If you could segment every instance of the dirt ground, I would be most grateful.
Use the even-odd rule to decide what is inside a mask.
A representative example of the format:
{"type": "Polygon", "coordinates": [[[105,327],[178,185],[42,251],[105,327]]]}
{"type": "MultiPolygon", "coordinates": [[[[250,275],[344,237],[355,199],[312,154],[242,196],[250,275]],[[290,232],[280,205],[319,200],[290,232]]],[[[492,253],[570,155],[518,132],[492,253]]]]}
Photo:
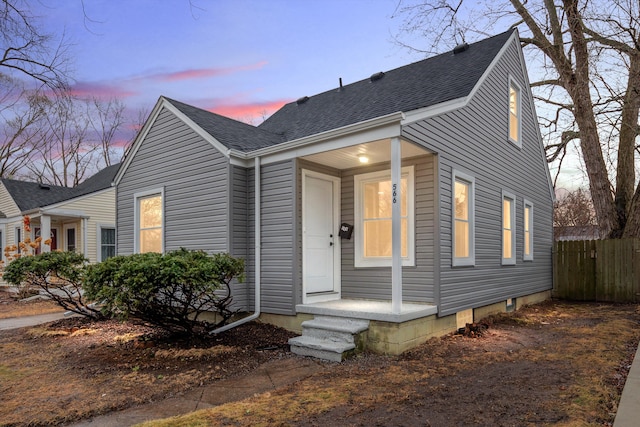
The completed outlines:
{"type": "MultiPolygon", "coordinates": [[[[327,371],[275,392],[190,415],[203,424],[173,421],[163,425],[280,425],[317,426],[331,425],[362,426],[416,425],[437,426],[484,425],[490,426],[577,425],[612,425],[624,382],[640,336],[640,313],[636,305],[579,304],[553,301],[524,309],[516,313],[486,319],[487,330],[476,338],[457,334],[431,340],[421,346],[398,357],[365,354],[340,364],[327,364],[327,371]]],[[[39,327],[0,332],[0,426],[60,425],[133,405],[162,399],[219,379],[249,372],[268,360],[292,357],[285,342],[294,334],[268,325],[253,322],[207,340],[194,341],[176,340],[149,326],[115,321],[97,323],[75,317],[39,327]]]]}

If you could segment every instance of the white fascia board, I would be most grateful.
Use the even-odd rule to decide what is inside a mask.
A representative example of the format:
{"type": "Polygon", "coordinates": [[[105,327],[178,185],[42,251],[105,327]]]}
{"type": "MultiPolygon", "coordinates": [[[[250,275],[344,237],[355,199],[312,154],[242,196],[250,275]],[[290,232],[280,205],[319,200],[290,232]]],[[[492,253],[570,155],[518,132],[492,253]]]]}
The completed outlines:
{"type": "Polygon", "coordinates": [[[467,105],[469,97],[463,97],[434,105],[410,111],[406,113],[406,117],[402,122],[403,126],[419,121],[460,109],[467,105]]]}
{"type": "Polygon", "coordinates": [[[402,123],[403,126],[415,122],[463,108],[472,100],[478,90],[485,82],[503,56],[506,51],[514,41],[519,40],[517,36],[517,31],[514,31],[510,37],[501,48],[471,91],[467,96],[448,101],[424,108],[411,111],[406,113],[406,118],[402,123]]]}
{"type": "Polygon", "coordinates": [[[211,144],[215,149],[228,158],[229,156],[229,149],[214,137],[203,129],[168,101],[162,99],[165,101],[164,106],[175,115],[195,132],[205,140],[211,144]]]}
{"type": "Polygon", "coordinates": [[[128,168],[132,160],[139,149],[142,142],[146,137],[163,106],[166,102],[164,98],[160,97],[149,115],[142,128],[134,140],[131,146],[125,156],[123,163],[119,169],[113,181],[114,186],[119,183],[124,173],[128,168]]]}
{"type": "Polygon", "coordinates": [[[161,96],[158,100],[143,127],[138,134],[124,160],[123,164],[119,169],[113,181],[114,186],[118,184],[139,149],[163,108],[165,108],[175,115],[195,132],[209,143],[227,158],[229,157],[229,150],[225,146],[190,119],[169,102],[167,99],[161,96]]]}
{"type": "MultiPolygon", "coordinates": [[[[523,77],[525,81],[526,90],[529,96],[530,106],[536,125],[536,131],[538,139],[539,150],[542,158],[546,160],[546,154],[544,148],[544,146],[539,124],[537,119],[538,117],[536,110],[532,92],[531,89],[531,85],[525,60],[522,48],[518,48],[519,57],[522,67],[523,77]]],[[[550,196],[554,203],[556,199],[549,168],[545,167],[547,177],[550,196]]],[[[516,30],[513,35],[519,47],[521,44],[518,31],[516,30]]]]}
{"type": "Polygon", "coordinates": [[[400,136],[400,125],[404,117],[404,113],[398,112],[335,129],[246,153],[234,150],[229,150],[232,164],[248,167],[252,164],[250,160],[260,156],[262,165],[288,159],[309,155],[382,139],[400,136]]]}
{"type": "Polygon", "coordinates": [[[84,211],[76,210],[52,209],[41,209],[40,212],[42,215],[57,216],[63,216],[81,218],[88,218],[90,217],[83,212],[84,211]]]}

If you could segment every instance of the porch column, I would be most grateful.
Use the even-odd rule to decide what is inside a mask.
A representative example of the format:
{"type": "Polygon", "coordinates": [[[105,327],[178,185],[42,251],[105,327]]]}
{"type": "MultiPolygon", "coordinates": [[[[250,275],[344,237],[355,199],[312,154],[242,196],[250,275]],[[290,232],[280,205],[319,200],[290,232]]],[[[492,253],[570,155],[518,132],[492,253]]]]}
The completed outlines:
{"type": "Polygon", "coordinates": [[[42,214],[40,218],[40,235],[42,238],[40,245],[42,253],[49,252],[51,251],[51,245],[43,244],[46,240],[51,238],[51,217],[48,215],[42,214]]]}
{"type": "MultiPolygon", "coordinates": [[[[88,247],[87,240],[88,217],[83,217],[81,221],[82,221],[82,227],[81,231],[82,235],[82,247],[81,251],[82,255],[86,257],[88,256],[87,251],[88,247]]],[[[97,235],[97,240],[99,243],[100,236],[97,235]]]]}
{"type": "Polygon", "coordinates": [[[401,145],[399,137],[391,138],[391,170],[392,192],[392,314],[401,314],[402,298],[402,271],[401,248],[402,244],[401,209],[401,158],[401,145]]]}

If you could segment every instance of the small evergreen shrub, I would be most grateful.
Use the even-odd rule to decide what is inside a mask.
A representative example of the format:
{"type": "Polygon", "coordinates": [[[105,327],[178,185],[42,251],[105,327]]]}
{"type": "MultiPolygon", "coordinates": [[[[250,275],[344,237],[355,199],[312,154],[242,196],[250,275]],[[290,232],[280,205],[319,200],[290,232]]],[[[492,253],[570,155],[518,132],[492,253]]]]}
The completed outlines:
{"type": "Polygon", "coordinates": [[[3,275],[4,280],[18,288],[21,294],[26,294],[34,291],[48,297],[66,310],[97,319],[103,318],[103,314],[86,300],[82,291],[82,285],[85,267],[87,261],[84,256],[75,252],[61,251],[41,253],[37,255],[22,256],[13,260],[4,268],[3,275]]]}
{"type": "Polygon", "coordinates": [[[101,263],[87,266],[84,281],[84,289],[88,298],[100,302],[105,315],[124,318],[135,317],[171,331],[193,335],[207,332],[228,322],[234,313],[230,307],[232,300],[230,285],[233,280],[243,281],[244,261],[223,253],[209,255],[202,251],[192,251],[181,249],[167,254],[149,253],[113,257],[101,263]],[[202,313],[213,310],[218,313],[220,320],[214,323],[202,319],[202,313]]]}

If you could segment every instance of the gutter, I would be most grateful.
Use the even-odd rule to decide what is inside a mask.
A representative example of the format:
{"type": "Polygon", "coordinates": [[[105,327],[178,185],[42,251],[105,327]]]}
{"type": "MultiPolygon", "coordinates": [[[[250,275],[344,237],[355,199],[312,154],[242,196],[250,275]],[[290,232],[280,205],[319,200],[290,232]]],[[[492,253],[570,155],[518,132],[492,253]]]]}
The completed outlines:
{"type": "Polygon", "coordinates": [[[255,237],[254,268],[254,313],[248,316],[226,325],[220,327],[210,332],[211,335],[223,332],[258,318],[261,313],[261,283],[260,279],[261,265],[261,231],[260,202],[261,198],[260,187],[261,182],[260,175],[260,156],[254,159],[254,213],[254,233],[255,237]]]}

